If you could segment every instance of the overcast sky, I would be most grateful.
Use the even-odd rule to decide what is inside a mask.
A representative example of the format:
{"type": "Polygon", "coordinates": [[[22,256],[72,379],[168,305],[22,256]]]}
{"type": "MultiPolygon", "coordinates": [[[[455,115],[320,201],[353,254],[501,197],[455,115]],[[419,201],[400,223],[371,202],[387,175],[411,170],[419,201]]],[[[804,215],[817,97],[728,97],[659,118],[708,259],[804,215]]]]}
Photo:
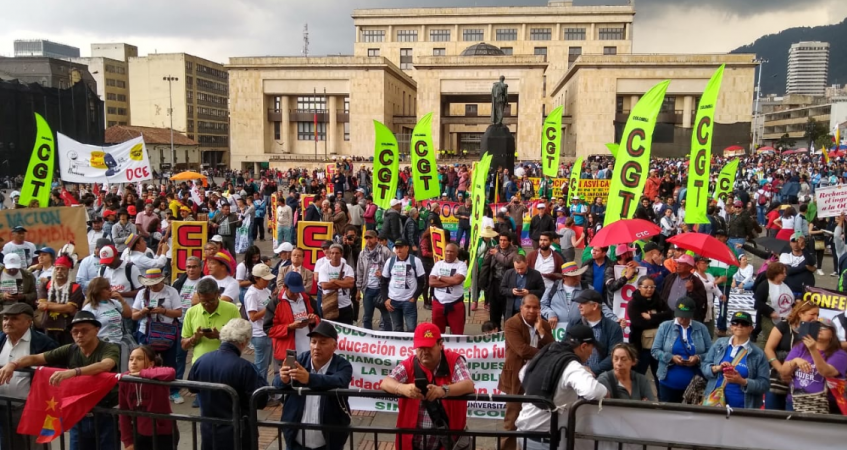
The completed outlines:
{"type": "MultiPolygon", "coordinates": [[[[305,23],[309,25],[311,55],[351,54],[354,35],[351,13],[356,8],[431,6],[544,5],[546,0],[430,0],[426,2],[407,0],[313,0],[302,2],[290,0],[105,0],[78,0],[74,1],[42,0],[5,1],[0,19],[0,56],[13,56],[13,40],[43,38],[79,47],[83,56],[89,56],[91,42],[124,42],[137,45],[140,53],[186,52],[226,64],[230,56],[299,55],[302,47],[302,30],[305,23]]],[[[634,39],[636,53],[693,53],[726,52],[753,41],[760,36],[796,26],[813,26],[837,23],[847,17],[847,0],[637,0],[634,39]]],[[[575,4],[623,4],[627,0],[576,0],[575,4]]]]}

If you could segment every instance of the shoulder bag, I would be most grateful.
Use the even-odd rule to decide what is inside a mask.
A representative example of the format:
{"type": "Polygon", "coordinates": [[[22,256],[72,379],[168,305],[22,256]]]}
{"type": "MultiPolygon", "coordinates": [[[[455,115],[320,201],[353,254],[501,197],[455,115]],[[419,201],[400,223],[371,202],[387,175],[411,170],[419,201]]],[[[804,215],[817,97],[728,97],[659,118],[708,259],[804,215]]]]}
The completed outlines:
{"type": "Polygon", "coordinates": [[[653,329],[642,330],[641,341],[642,349],[646,349],[648,350],[652,348],[654,341],[658,331],[658,327],[653,329]]]}
{"type": "MultiPolygon", "coordinates": [[[[769,376],[769,384],[770,382],[769,392],[779,395],[787,395],[789,392],[789,385],[783,381],[779,373],[775,368],[771,368],[769,376]]],[[[786,351],[777,351],[776,356],[780,362],[784,362],[788,352],[786,351]]],[[[794,338],[794,332],[789,328],[789,333],[791,333],[790,344],[790,348],[793,348],[794,338]]]]}
{"type": "MultiPolygon", "coordinates": [[[[154,321],[152,316],[148,316],[147,331],[147,339],[148,343],[155,351],[160,353],[169,350],[174,344],[177,338],[178,332],[178,326],[175,318],[172,323],[162,322],[158,320],[154,321]]],[[[149,288],[145,288],[144,298],[148,308],[150,305],[150,293],[149,288]]],[[[160,306],[164,299],[160,299],[158,306],[160,306]]]]}
{"type": "MultiPolygon", "coordinates": [[[[703,406],[715,406],[722,407],[726,406],[725,389],[728,380],[724,377],[722,384],[714,389],[703,401],[703,406]]],[[[738,365],[747,353],[747,349],[741,349],[732,360],[731,364],[733,368],[738,365]]]]}
{"type": "MultiPolygon", "coordinates": [[[[339,312],[338,301],[339,289],[337,289],[327,295],[327,293],[323,293],[321,301],[322,317],[328,320],[335,320],[339,318],[339,312]]],[[[341,279],[343,275],[343,266],[342,266],[337,279],[341,279]]],[[[325,263],[329,265],[329,262],[325,263]]]]}

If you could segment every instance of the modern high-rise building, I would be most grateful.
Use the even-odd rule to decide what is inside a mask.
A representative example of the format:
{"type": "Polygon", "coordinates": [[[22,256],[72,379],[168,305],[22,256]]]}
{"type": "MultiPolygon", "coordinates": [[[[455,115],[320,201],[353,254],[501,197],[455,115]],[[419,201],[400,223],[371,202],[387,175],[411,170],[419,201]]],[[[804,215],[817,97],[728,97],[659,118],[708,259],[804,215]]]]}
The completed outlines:
{"type": "MultiPolygon", "coordinates": [[[[131,125],[164,128],[170,128],[169,107],[173,105],[173,128],[199,143],[202,163],[214,167],[227,161],[229,149],[229,116],[228,109],[229,97],[228,74],[223,65],[198,57],[183,53],[149,54],[143,57],[129,57],[129,72],[131,125]]],[[[177,166],[186,164],[177,155],[176,162],[177,166]]],[[[169,163],[173,161],[172,157],[164,160],[169,163]]]]}
{"type": "Polygon", "coordinates": [[[118,125],[129,125],[130,121],[129,88],[128,65],[127,61],[129,57],[136,57],[138,53],[137,47],[122,43],[109,43],[107,44],[91,44],[91,57],[73,58],[64,58],[70,61],[87,65],[91,74],[97,82],[97,93],[104,102],[105,108],[104,115],[106,128],[118,125]]]}
{"type": "Polygon", "coordinates": [[[80,57],[80,52],[79,48],[46,40],[37,39],[31,40],[14,40],[14,57],[41,57],[64,58],[80,57]]]}
{"type": "Polygon", "coordinates": [[[786,94],[824,95],[827,83],[829,63],[829,49],[831,45],[827,42],[812,41],[795,43],[791,46],[789,52],[786,94]]]}

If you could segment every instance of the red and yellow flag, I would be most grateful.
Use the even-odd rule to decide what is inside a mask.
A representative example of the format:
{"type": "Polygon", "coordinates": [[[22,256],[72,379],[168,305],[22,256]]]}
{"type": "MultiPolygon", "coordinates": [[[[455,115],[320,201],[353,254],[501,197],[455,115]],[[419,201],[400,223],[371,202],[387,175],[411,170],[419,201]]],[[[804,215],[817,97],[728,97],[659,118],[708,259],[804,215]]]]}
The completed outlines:
{"type": "Polygon", "coordinates": [[[830,378],[826,378],[826,383],[838,406],[842,414],[843,415],[847,415],[847,380],[830,378]]]}

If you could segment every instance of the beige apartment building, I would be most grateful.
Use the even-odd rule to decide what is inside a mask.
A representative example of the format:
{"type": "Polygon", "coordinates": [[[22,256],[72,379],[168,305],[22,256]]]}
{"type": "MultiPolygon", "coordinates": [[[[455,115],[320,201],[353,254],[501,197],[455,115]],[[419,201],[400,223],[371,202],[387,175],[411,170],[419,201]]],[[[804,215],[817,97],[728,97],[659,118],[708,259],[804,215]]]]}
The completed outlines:
{"type": "Polygon", "coordinates": [[[97,93],[104,102],[105,113],[104,115],[106,128],[119,125],[129,125],[131,119],[129,97],[130,93],[129,86],[128,65],[127,61],[131,57],[137,57],[138,51],[137,46],[121,43],[106,43],[102,44],[91,44],[91,57],[63,58],[69,61],[87,65],[90,73],[97,82],[97,93]]]}
{"type": "MultiPolygon", "coordinates": [[[[183,53],[149,54],[144,57],[129,58],[131,125],[161,128],[168,128],[172,125],[169,110],[171,102],[173,106],[173,127],[175,131],[186,134],[188,138],[198,143],[202,164],[214,167],[228,162],[229,138],[229,82],[227,72],[223,65],[198,57],[183,53]]],[[[176,167],[186,167],[186,161],[177,154],[176,167]]],[[[174,163],[170,157],[165,164],[174,163]]]]}

